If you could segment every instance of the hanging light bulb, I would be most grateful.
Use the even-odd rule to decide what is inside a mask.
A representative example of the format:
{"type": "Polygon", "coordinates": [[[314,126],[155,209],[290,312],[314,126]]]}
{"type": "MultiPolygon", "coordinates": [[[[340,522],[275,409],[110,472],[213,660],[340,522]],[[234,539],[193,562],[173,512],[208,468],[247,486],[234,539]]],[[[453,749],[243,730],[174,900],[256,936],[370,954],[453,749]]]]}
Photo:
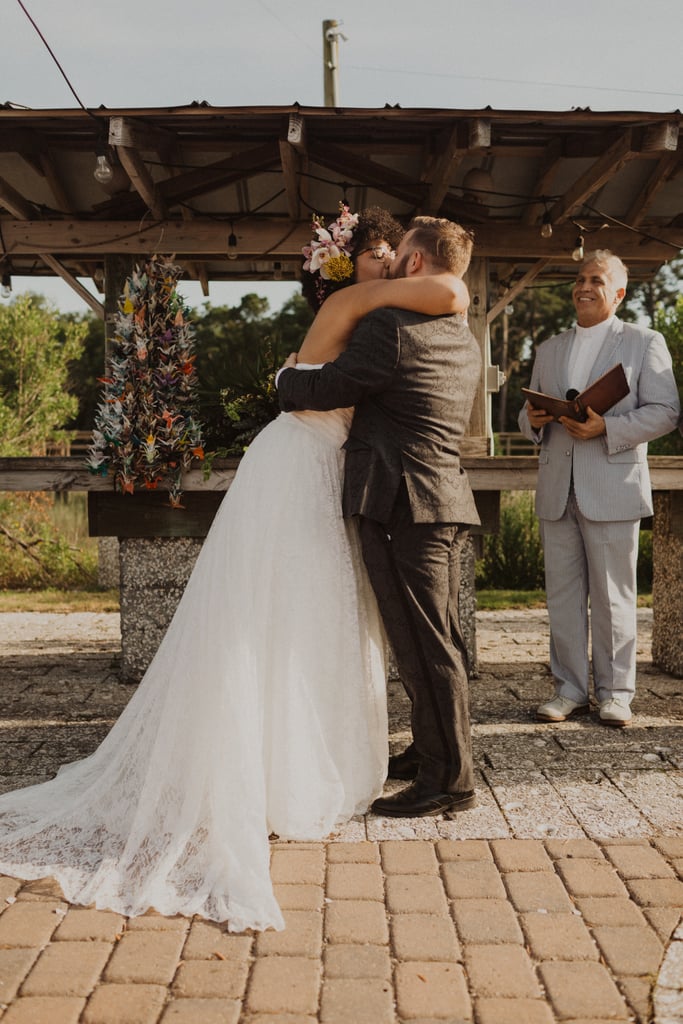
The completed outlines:
{"type": "Polygon", "coordinates": [[[102,185],[109,183],[113,177],[113,170],[104,152],[97,155],[96,162],[96,167],[93,173],[95,180],[102,185]]]}
{"type": "Polygon", "coordinates": [[[278,281],[282,280],[282,266],[281,262],[274,262],[273,269],[273,279],[278,281]]]}
{"type": "Polygon", "coordinates": [[[583,234],[579,234],[575,242],[575,247],[572,252],[571,256],[573,261],[580,262],[584,259],[584,238],[583,234]]]}
{"type": "Polygon", "coordinates": [[[11,276],[9,272],[5,271],[2,275],[0,290],[0,293],[3,298],[10,298],[12,290],[11,276]]]}
{"type": "Polygon", "coordinates": [[[238,256],[237,248],[238,242],[237,237],[234,232],[233,224],[231,222],[231,231],[228,237],[228,258],[231,260],[236,260],[238,256]]]}
{"type": "Polygon", "coordinates": [[[545,239],[551,238],[553,234],[553,229],[549,211],[546,210],[543,216],[540,234],[545,239]]]}

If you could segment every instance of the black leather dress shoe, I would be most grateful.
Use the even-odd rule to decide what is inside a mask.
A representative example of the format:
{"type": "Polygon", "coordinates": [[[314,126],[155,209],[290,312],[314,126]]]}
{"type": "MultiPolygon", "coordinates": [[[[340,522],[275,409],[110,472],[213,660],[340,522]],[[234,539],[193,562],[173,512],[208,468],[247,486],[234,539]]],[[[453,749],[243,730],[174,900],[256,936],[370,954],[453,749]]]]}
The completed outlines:
{"type": "Polygon", "coordinates": [[[433,816],[449,811],[460,811],[475,807],[477,798],[472,790],[459,793],[432,792],[414,782],[412,785],[391,796],[381,797],[375,800],[371,807],[372,812],[380,816],[397,817],[414,817],[433,816]]]}
{"type": "Polygon", "coordinates": [[[393,756],[389,758],[387,774],[389,778],[411,781],[417,777],[420,765],[420,760],[412,744],[400,754],[393,756]]]}

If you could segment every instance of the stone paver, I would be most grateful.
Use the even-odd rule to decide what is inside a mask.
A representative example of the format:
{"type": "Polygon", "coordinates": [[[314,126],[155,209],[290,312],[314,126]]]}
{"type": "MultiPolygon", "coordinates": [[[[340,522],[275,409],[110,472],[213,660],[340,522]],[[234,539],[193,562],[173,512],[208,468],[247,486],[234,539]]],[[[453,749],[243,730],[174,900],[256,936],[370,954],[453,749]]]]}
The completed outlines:
{"type": "MultiPolygon", "coordinates": [[[[479,805],[469,812],[423,820],[356,818],[324,843],[272,842],[272,877],[287,925],[283,932],[233,935],[219,924],[149,913],[137,918],[66,904],[55,881],[0,878],[0,1024],[390,1024],[604,1024],[608,1021],[666,1024],[683,1021],[683,770],[680,752],[681,684],[649,665],[649,614],[639,611],[639,687],[631,730],[606,730],[593,715],[561,725],[535,723],[531,710],[552,688],[547,668],[548,630],[544,612],[478,614],[479,678],[472,682],[472,719],[479,805]]],[[[62,762],[89,754],[106,733],[133,691],[111,671],[119,649],[115,615],[0,616],[0,673],[7,718],[0,720],[0,790],[49,777],[62,762]]],[[[400,749],[409,737],[409,709],[399,684],[390,683],[391,748],[400,749]]]]}

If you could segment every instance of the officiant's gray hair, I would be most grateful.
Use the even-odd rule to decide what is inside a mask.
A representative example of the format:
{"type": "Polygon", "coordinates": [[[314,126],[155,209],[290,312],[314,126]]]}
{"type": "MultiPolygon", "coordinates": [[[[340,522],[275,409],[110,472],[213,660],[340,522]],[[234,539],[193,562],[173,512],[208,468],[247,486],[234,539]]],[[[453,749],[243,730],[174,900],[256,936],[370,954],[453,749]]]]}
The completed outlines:
{"type": "Polygon", "coordinates": [[[622,260],[608,249],[597,249],[593,251],[586,253],[582,262],[582,267],[594,263],[604,268],[615,286],[619,288],[626,288],[628,281],[628,270],[622,260]]]}

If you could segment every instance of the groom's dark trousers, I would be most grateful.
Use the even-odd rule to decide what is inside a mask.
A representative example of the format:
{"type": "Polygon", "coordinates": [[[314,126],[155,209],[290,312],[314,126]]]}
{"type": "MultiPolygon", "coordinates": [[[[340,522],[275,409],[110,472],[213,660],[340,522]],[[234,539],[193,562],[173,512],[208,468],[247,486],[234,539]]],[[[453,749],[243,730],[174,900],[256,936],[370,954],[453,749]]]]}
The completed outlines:
{"type": "Polygon", "coordinates": [[[430,792],[465,792],[473,789],[473,780],[467,663],[467,657],[459,622],[457,589],[460,576],[460,553],[468,531],[452,524],[413,523],[406,487],[402,484],[390,519],[385,525],[363,516],[359,521],[363,556],[396,660],[399,674],[412,705],[411,720],[414,746],[420,758],[419,782],[430,792]]]}
{"type": "Polygon", "coordinates": [[[457,603],[460,550],[468,526],[479,522],[467,476],[460,466],[459,452],[480,377],[481,358],[476,341],[459,317],[431,317],[396,309],[382,309],[367,315],[354,331],[346,351],[319,370],[283,369],[277,382],[283,411],[356,407],[346,449],[342,514],[358,519],[364,557],[403,684],[412,702],[413,741],[420,761],[418,781],[430,793],[469,792],[473,786],[466,657],[459,626],[457,603]]]}

